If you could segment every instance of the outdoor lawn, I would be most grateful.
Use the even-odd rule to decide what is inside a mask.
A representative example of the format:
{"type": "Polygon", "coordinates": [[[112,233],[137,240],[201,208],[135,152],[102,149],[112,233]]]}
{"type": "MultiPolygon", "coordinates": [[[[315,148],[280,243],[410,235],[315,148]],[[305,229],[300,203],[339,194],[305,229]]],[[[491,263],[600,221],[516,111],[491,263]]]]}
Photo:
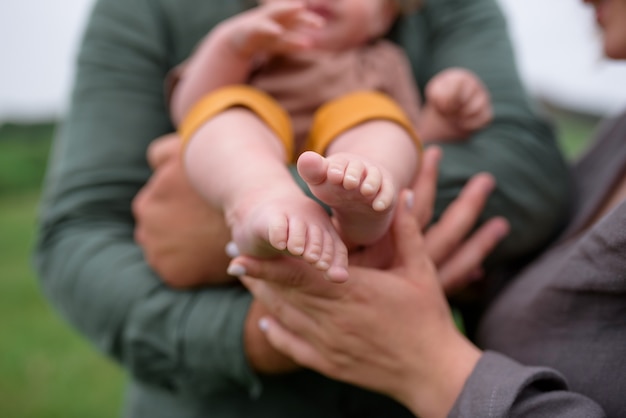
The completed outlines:
{"type": "Polygon", "coordinates": [[[10,418],[109,418],[118,416],[123,392],[123,375],[119,368],[96,352],[64,323],[42,297],[30,263],[30,253],[32,248],[40,185],[46,163],[53,128],[50,124],[24,127],[4,125],[0,130],[0,416],[10,418]]]}
{"type": "MultiPolygon", "coordinates": [[[[90,345],[67,326],[42,296],[33,272],[30,260],[40,188],[54,127],[50,124],[29,126],[0,125],[0,416],[11,418],[108,418],[118,416],[123,392],[123,372],[118,366],[94,351],[90,345]]],[[[567,153],[571,156],[578,152],[590,134],[594,121],[558,113],[558,127],[567,153]]]]}

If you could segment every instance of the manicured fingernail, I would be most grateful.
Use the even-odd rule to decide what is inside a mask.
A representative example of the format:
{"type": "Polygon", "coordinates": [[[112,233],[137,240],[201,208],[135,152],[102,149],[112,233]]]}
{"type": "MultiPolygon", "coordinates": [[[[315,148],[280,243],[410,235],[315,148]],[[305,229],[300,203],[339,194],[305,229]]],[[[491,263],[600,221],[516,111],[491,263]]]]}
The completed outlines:
{"type": "Polygon", "coordinates": [[[259,329],[264,332],[267,332],[269,328],[269,321],[266,319],[268,318],[261,318],[258,322],[259,329]]]}
{"type": "Polygon", "coordinates": [[[247,273],[245,267],[239,264],[230,264],[227,269],[227,273],[232,276],[239,277],[243,276],[247,273]]]}
{"type": "Polygon", "coordinates": [[[232,258],[236,257],[240,255],[239,249],[234,241],[231,241],[226,244],[225,251],[228,256],[232,258]]]}
{"type": "Polygon", "coordinates": [[[414,204],[414,194],[412,191],[408,191],[406,194],[406,198],[405,202],[407,209],[412,209],[414,204]]]}

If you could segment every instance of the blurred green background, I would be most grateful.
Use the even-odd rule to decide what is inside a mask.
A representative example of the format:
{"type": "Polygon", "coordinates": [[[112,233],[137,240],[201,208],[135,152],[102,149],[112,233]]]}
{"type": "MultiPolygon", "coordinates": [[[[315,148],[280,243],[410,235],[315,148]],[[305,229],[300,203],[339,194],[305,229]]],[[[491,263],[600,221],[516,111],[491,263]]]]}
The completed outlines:
{"type": "Polygon", "coordinates": [[[43,298],[31,267],[31,251],[34,240],[35,224],[40,190],[54,129],[52,123],[28,126],[4,125],[0,127],[0,417],[13,418],[107,418],[119,416],[120,406],[123,393],[123,375],[121,369],[98,353],[64,323],[43,298]]]}
{"type": "MultiPolygon", "coordinates": [[[[119,367],[98,353],[83,339],[66,325],[47,303],[41,294],[31,266],[31,258],[40,189],[54,130],[54,124],[22,125],[0,125],[0,416],[14,418],[43,418],[118,417],[123,393],[123,372],[119,367]]],[[[576,155],[590,137],[597,119],[551,109],[563,148],[569,157],[576,155]]]]}

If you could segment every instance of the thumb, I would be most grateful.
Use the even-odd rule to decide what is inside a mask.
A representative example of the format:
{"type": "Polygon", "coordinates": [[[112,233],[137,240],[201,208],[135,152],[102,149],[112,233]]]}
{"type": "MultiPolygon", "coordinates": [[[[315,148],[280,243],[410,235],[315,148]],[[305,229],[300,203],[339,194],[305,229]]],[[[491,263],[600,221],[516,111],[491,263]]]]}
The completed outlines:
{"type": "Polygon", "coordinates": [[[408,267],[416,265],[419,253],[424,251],[424,247],[423,236],[418,221],[411,211],[414,204],[414,195],[412,191],[408,190],[404,190],[400,196],[400,201],[395,216],[393,226],[393,232],[394,246],[396,250],[395,265],[399,267],[408,267]]]}

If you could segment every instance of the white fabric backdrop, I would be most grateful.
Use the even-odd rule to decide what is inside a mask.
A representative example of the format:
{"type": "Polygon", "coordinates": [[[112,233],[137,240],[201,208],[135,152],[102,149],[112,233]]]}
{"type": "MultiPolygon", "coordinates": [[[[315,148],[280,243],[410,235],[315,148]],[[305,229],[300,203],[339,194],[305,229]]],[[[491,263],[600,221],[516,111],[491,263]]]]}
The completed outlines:
{"type": "MultiPolygon", "coordinates": [[[[593,27],[591,12],[578,0],[499,0],[511,19],[511,31],[517,44],[520,69],[527,84],[533,92],[557,104],[579,111],[600,114],[614,113],[626,106],[626,64],[609,63],[602,59],[597,44],[597,35],[593,27]]],[[[53,119],[63,114],[71,85],[73,63],[78,40],[93,0],[5,0],[0,3],[0,54],[2,61],[0,68],[0,121],[36,121],[53,119]]]]}

